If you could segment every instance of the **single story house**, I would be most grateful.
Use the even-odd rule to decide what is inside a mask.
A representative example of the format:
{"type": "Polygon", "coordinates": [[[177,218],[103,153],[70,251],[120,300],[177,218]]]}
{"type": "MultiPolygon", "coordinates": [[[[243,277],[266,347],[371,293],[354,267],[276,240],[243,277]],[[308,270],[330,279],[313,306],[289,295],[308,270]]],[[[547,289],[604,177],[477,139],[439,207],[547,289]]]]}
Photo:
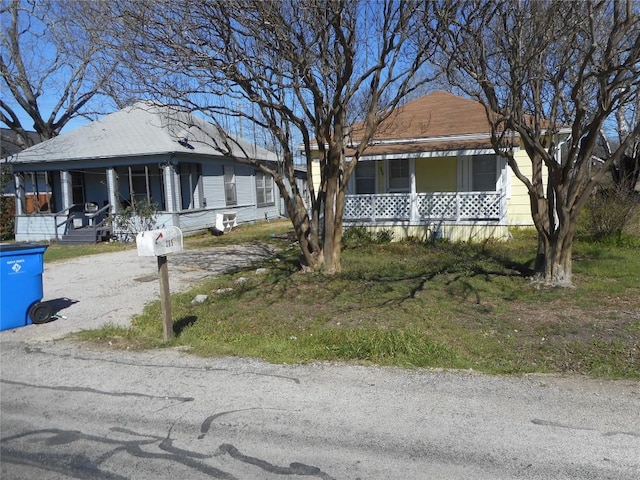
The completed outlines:
{"type": "MultiPolygon", "coordinates": [[[[344,226],[364,225],[373,230],[392,230],[394,240],[410,236],[420,238],[444,238],[454,241],[473,241],[491,238],[504,239],[509,238],[509,226],[533,226],[527,189],[515,176],[504,158],[496,154],[490,142],[491,130],[484,108],[479,102],[441,91],[436,91],[400,106],[381,125],[349,181],[344,210],[344,226]]],[[[531,176],[531,162],[515,134],[506,139],[520,169],[526,175],[531,176]]],[[[352,128],[352,147],[357,144],[358,124],[352,128]]],[[[347,161],[354,150],[346,149],[347,161]]]]}
{"type": "MultiPolygon", "coordinates": [[[[92,242],[112,236],[130,240],[132,232],[123,223],[114,221],[121,213],[147,206],[155,212],[149,227],[178,226],[186,235],[213,227],[223,230],[240,223],[281,217],[286,214],[279,192],[271,177],[234,159],[245,156],[275,165],[278,159],[275,154],[244,139],[235,139],[224,146],[232,155],[224,155],[216,146],[226,142],[217,127],[183,111],[149,102],[139,102],[72,131],[24,150],[2,160],[13,172],[16,202],[15,237],[16,241],[39,241],[58,240],[73,243],[92,242]],[[27,212],[26,199],[30,194],[44,200],[35,212],[27,212]]],[[[306,171],[298,169],[296,181],[300,189],[305,191],[306,171]]]]}

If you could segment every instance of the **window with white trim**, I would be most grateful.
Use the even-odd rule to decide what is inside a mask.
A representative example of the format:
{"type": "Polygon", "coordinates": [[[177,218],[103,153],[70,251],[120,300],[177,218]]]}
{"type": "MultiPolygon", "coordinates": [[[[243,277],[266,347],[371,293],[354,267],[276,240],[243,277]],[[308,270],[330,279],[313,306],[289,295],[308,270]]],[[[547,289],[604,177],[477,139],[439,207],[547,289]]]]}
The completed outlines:
{"type": "Polygon", "coordinates": [[[273,177],[262,172],[256,172],[256,192],[257,206],[261,207],[274,205],[275,201],[274,202],[273,187],[274,189],[273,177]]]}
{"type": "Polygon", "coordinates": [[[202,183],[201,164],[189,163],[179,164],[179,171],[181,184],[182,202],[182,210],[200,208],[202,189],[202,183]]]}
{"type": "Polygon", "coordinates": [[[479,155],[472,158],[472,174],[471,191],[496,191],[497,171],[497,163],[495,155],[479,155]]]}
{"type": "Polygon", "coordinates": [[[356,165],[355,174],[355,194],[372,194],[376,193],[376,163],[373,161],[361,161],[356,165]]]}
{"type": "Polygon", "coordinates": [[[153,205],[160,211],[165,210],[165,198],[164,171],[161,166],[156,163],[152,165],[143,166],[120,166],[115,168],[115,172],[119,180],[119,196],[122,207],[136,207],[141,204],[153,205]]]}
{"type": "Polygon", "coordinates": [[[410,182],[409,161],[405,159],[400,160],[390,160],[388,164],[388,187],[390,193],[403,193],[410,192],[410,182]]]}
{"type": "Polygon", "coordinates": [[[83,172],[79,171],[70,171],[71,181],[72,196],[72,200],[74,204],[83,204],[85,201],[85,181],[83,172]]]}
{"type": "Polygon", "coordinates": [[[130,197],[131,205],[135,206],[141,203],[151,204],[151,195],[149,181],[149,172],[147,166],[139,166],[135,167],[129,167],[130,185],[130,197]]]}
{"type": "Polygon", "coordinates": [[[232,206],[237,205],[236,186],[236,179],[234,166],[230,165],[224,165],[224,179],[225,197],[225,201],[227,206],[232,206]]]}

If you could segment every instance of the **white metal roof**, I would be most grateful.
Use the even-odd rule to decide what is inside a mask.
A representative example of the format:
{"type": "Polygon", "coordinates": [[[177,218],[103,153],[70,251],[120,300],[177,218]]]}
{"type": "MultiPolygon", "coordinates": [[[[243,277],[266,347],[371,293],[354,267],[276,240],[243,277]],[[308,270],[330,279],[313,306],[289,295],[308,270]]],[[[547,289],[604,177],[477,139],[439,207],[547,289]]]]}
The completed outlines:
{"type": "MultiPolygon", "coordinates": [[[[219,149],[227,150],[223,142],[224,137],[213,124],[208,123],[188,113],[174,108],[146,102],[140,102],[132,106],[105,116],[93,122],[24,150],[1,161],[12,164],[61,162],[59,161],[101,159],[149,156],[175,153],[220,156],[225,156],[219,149]]],[[[278,160],[274,153],[240,138],[228,143],[231,153],[238,157],[246,157],[263,160],[278,160]]]]}

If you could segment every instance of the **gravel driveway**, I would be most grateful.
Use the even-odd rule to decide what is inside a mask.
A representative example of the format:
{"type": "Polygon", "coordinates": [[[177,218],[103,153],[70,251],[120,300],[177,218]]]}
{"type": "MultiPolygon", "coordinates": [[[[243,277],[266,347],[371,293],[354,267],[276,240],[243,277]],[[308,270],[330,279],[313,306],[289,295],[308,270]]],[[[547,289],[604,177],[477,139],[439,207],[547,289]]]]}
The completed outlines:
{"type": "MultiPolygon", "coordinates": [[[[146,304],[160,297],[156,258],[150,257],[138,257],[136,249],[125,251],[81,257],[61,262],[45,263],[43,276],[44,300],[52,306],[53,310],[64,317],[43,325],[31,325],[8,331],[0,332],[0,341],[17,341],[40,342],[61,338],[70,333],[88,329],[95,329],[107,323],[125,326],[129,325],[132,316],[141,313],[146,304]]],[[[270,246],[253,244],[190,250],[168,256],[170,290],[173,293],[187,289],[194,284],[205,279],[274,255],[275,251],[270,246]]]]}

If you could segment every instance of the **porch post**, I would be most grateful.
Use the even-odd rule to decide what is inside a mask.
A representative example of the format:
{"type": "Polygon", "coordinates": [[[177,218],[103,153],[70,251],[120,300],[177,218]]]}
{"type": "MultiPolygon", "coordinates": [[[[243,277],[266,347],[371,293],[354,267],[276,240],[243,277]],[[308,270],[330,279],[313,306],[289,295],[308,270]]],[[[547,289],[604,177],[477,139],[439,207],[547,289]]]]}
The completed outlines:
{"type": "Polygon", "coordinates": [[[416,181],[415,166],[415,158],[411,158],[409,161],[410,190],[410,223],[414,224],[418,223],[419,219],[417,191],[416,181]]]}
{"type": "Polygon", "coordinates": [[[108,194],[108,199],[110,206],[110,214],[113,215],[117,214],[120,208],[120,204],[118,198],[118,181],[115,170],[112,166],[106,170],[106,175],[108,194]]]}
{"type": "Polygon", "coordinates": [[[500,192],[500,224],[507,225],[508,225],[507,210],[507,200],[506,189],[503,188],[500,192]]]}
{"type": "Polygon", "coordinates": [[[14,173],[15,200],[15,211],[16,215],[24,215],[26,210],[26,203],[25,186],[24,175],[21,173],[14,173]]]}
{"type": "Polygon", "coordinates": [[[181,202],[180,204],[181,197],[180,184],[179,179],[175,171],[175,167],[171,164],[163,165],[163,175],[165,190],[165,206],[167,212],[176,212],[180,210],[181,202]]]}
{"type": "Polygon", "coordinates": [[[61,189],[62,203],[62,210],[65,210],[71,207],[73,204],[72,179],[69,171],[61,171],[60,174],[61,189]]]}
{"type": "Polygon", "coordinates": [[[178,172],[178,168],[177,165],[172,165],[171,169],[173,182],[174,182],[174,211],[178,212],[182,210],[182,197],[180,176],[178,172]]]}

